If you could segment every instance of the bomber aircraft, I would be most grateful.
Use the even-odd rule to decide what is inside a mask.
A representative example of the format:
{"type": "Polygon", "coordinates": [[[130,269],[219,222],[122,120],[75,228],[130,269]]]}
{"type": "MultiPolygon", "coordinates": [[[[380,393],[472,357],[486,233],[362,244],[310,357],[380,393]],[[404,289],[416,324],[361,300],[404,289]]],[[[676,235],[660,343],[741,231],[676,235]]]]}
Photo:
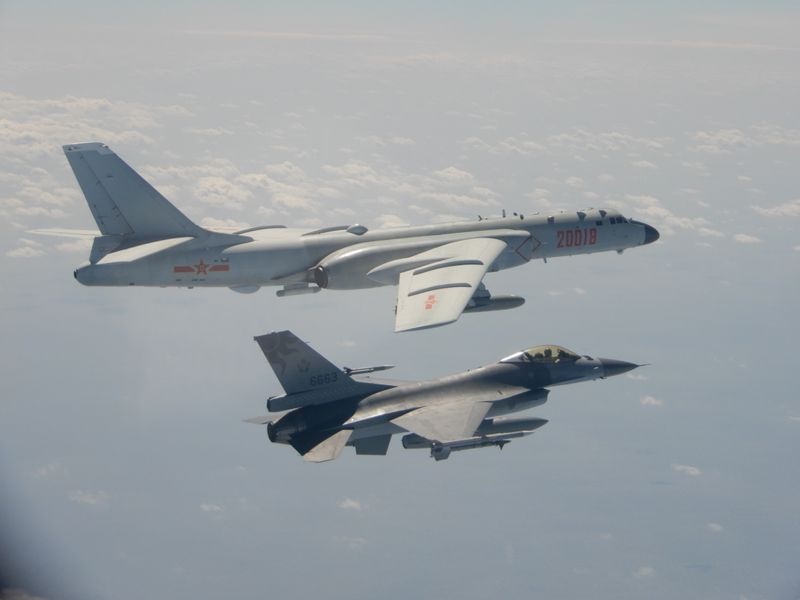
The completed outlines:
{"type": "Polygon", "coordinates": [[[355,369],[339,369],[289,331],[281,331],[255,337],[286,394],[267,399],[267,409],[271,412],[289,411],[276,420],[269,416],[246,419],[252,423],[267,425],[269,441],[290,445],[308,461],[323,462],[337,458],[345,446],[353,446],[358,455],[386,455],[392,435],[403,433],[402,444],[405,449],[424,448],[438,461],[449,458],[450,452],[492,446],[502,447],[512,439],[528,435],[549,421],[539,418],[513,418],[506,415],[544,404],[549,396],[549,387],[609,377],[627,372],[642,365],[617,360],[578,355],[560,346],[542,345],[512,354],[496,363],[429,381],[402,383],[370,379],[369,373],[392,368],[388,365],[355,369]]]}
{"type": "Polygon", "coordinates": [[[251,293],[263,286],[278,286],[277,296],[393,285],[398,286],[394,331],[407,331],[445,325],[458,319],[463,312],[479,312],[512,308],[525,303],[522,297],[510,295],[491,295],[482,282],[485,274],[522,265],[533,260],[625,249],[655,242],[660,236],[655,228],[625,217],[615,210],[596,209],[529,215],[518,214],[468,221],[370,230],[361,224],[331,226],[313,230],[271,225],[241,229],[203,228],[192,222],[103,143],[81,143],[62,147],[100,231],[52,229],[35,230],[39,234],[94,237],[88,263],[74,271],[75,279],[87,286],[228,287],[236,292],[251,293]]]}

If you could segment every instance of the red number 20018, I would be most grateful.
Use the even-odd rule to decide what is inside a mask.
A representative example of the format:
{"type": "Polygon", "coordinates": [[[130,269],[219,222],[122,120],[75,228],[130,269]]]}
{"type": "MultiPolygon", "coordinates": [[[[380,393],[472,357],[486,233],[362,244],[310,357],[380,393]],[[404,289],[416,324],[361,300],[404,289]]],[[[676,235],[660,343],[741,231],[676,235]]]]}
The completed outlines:
{"type": "Polygon", "coordinates": [[[597,243],[597,229],[593,228],[583,229],[578,228],[567,230],[560,230],[556,232],[558,241],[557,248],[584,246],[587,245],[593,245],[597,243]]]}

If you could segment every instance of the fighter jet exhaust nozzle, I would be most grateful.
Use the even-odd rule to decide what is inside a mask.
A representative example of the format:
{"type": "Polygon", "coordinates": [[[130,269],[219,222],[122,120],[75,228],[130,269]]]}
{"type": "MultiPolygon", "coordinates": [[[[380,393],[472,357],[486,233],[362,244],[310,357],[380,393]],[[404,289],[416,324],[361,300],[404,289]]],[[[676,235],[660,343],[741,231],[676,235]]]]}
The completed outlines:
{"type": "Polygon", "coordinates": [[[299,412],[295,411],[287,414],[276,421],[269,423],[267,427],[268,436],[271,442],[282,443],[289,443],[293,436],[304,433],[307,429],[307,423],[299,412]]]}

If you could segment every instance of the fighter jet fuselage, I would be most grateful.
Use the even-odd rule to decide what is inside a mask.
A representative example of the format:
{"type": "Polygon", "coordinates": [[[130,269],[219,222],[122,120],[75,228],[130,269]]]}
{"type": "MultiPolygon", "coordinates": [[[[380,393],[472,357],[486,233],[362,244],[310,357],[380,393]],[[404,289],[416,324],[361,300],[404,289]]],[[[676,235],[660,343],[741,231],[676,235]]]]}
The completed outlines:
{"type": "Polygon", "coordinates": [[[311,349],[288,332],[278,332],[257,338],[272,366],[282,383],[289,373],[289,387],[309,381],[312,387],[269,400],[268,409],[278,410],[291,406],[299,406],[268,425],[270,441],[291,445],[308,460],[319,462],[334,459],[345,445],[355,446],[358,454],[385,454],[391,435],[406,433],[403,443],[405,448],[429,448],[436,459],[446,458],[450,451],[504,444],[516,437],[527,435],[547,422],[542,419],[507,419],[507,415],[533,408],[546,402],[550,387],[608,377],[636,368],[634,363],[577,355],[559,346],[541,346],[513,354],[494,364],[429,381],[397,384],[368,379],[345,381],[347,375],[329,364],[319,367],[311,349]],[[307,367],[308,376],[291,373],[294,366],[307,367]]]}

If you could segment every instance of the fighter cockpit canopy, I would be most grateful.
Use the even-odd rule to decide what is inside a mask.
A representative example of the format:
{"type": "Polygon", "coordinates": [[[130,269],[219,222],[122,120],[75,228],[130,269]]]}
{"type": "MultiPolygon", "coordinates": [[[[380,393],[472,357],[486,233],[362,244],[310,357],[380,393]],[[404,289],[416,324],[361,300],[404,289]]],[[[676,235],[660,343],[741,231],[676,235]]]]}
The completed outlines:
{"type": "Polygon", "coordinates": [[[579,355],[563,347],[555,345],[539,345],[511,355],[501,360],[501,362],[557,362],[566,360],[573,361],[578,359],[579,355]]]}

